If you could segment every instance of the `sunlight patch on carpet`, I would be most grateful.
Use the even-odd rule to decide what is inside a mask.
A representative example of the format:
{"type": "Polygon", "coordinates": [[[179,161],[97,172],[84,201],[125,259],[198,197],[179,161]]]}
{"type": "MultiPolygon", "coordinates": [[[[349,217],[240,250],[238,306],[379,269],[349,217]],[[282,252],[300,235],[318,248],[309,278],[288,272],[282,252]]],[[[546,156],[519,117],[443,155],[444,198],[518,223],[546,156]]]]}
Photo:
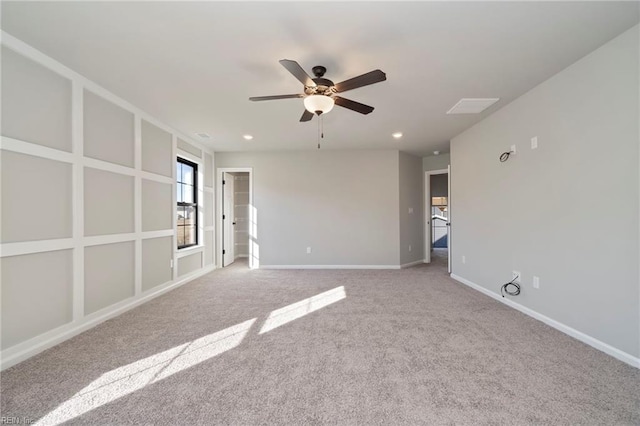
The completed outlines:
{"type": "Polygon", "coordinates": [[[255,318],[223,330],[186,343],[118,368],[104,374],[37,422],[36,425],[57,425],[73,419],[103,405],[110,403],[120,398],[214,357],[238,346],[243,340],[257,318],[255,318]]]}
{"type": "Polygon", "coordinates": [[[259,334],[265,333],[308,314],[315,311],[346,298],[345,288],[341,286],[276,310],[272,311],[262,327],[259,334]]]}

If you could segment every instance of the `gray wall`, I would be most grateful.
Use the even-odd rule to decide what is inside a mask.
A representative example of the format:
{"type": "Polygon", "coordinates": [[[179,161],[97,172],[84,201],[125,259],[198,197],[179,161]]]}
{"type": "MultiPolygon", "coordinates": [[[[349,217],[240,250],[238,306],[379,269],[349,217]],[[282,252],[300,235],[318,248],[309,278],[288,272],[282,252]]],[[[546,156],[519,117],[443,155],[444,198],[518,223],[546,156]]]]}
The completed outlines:
{"type": "Polygon", "coordinates": [[[1,277],[2,281],[2,338],[1,342],[3,350],[23,341],[26,336],[36,336],[53,328],[66,324],[72,320],[72,250],[59,250],[54,251],[7,257],[2,259],[1,277]]]}
{"type": "Polygon", "coordinates": [[[422,159],[405,153],[399,152],[399,222],[400,244],[400,264],[406,264],[417,261],[421,261],[424,257],[424,197],[422,159]]]}
{"type": "Polygon", "coordinates": [[[2,243],[67,238],[72,237],[72,168],[71,164],[3,150],[1,161],[2,175],[10,178],[2,179],[1,185],[3,201],[1,213],[2,235],[1,239],[2,243]]]}
{"type": "Polygon", "coordinates": [[[254,202],[257,212],[257,241],[259,248],[261,266],[270,265],[399,265],[399,200],[398,151],[321,151],[262,153],[216,153],[216,167],[253,167],[254,202]],[[311,255],[306,253],[307,246],[312,248],[311,255]]]}
{"type": "Polygon", "coordinates": [[[446,169],[450,163],[450,154],[442,154],[435,156],[423,157],[422,161],[423,167],[423,171],[441,170],[446,169]]]}
{"type": "Polygon", "coordinates": [[[497,293],[501,285],[510,279],[512,270],[522,271],[523,290],[515,301],[536,311],[636,357],[640,356],[639,285],[639,83],[638,30],[636,26],[535,88],[452,140],[451,146],[453,213],[453,273],[497,293]],[[517,154],[505,163],[498,162],[498,156],[513,144],[517,145],[517,154]],[[533,275],[540,277],[540,289],[532,289],[533,275]],[[539,148],[531,150],[530,138],[538,137],[539,148]],[[602,202],[609,207],[610,215],[603,215],[602,202]]]}
{"type": "Polygon", "coordinates": [[[10,102],[11,108],[2,108],[2,135],[69,152],[71,151],[71,81],[46,69],[17,53],[3,46],[1,51],[2,59],[2,73],[1,80],[3,107],[5,102],[10,102]],[[18,81],[27,81],[31,84],[14,84],[18,81]]]}

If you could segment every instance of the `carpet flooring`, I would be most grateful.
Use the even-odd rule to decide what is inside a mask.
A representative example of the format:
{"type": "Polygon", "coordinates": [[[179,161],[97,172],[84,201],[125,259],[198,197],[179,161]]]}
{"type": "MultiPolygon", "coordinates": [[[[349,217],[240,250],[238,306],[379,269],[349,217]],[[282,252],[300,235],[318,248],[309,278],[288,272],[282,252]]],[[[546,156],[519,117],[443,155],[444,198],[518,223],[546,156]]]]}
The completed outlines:
{"type": "Polygon", "coordinates": [[[398,270],[250,270],[242,263],[216,271],[104,323],[1,373],[1,416],[27,418],[37,424],[144,425],[202,424],[267,425],[337,424],[341,425],[468,424],[640,425],[640,371],[629,366],[450,279],[441,256],[436,254],[433,264],[398,270]]]}

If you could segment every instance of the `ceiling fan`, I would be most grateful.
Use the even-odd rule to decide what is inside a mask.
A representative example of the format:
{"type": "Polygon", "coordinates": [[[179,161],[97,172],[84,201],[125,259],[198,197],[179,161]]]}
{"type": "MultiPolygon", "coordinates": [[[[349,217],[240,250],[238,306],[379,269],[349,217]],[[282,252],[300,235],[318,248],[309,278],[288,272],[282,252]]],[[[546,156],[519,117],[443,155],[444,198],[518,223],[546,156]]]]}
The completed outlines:
{"type": "Polygon", "coordinates": [[[259,101],[296,98],[304,98],[305,110],[300,119],[301,122],[311,121],[314,114],[319,115],[329,112],[335,104],[362,114],[370,114],[375,108],[370,106],[338,96],[335,94],[387,80],[386,74],[378,69],[362,75],[335,84],[330,80],[323,78],[327,68],[319,65],[312,68],[315,78],[311,78],[296,61],[284,59],[279,62],[304,85],[303,93],[299,94],[250,97],[250,101],[259,101]]]}

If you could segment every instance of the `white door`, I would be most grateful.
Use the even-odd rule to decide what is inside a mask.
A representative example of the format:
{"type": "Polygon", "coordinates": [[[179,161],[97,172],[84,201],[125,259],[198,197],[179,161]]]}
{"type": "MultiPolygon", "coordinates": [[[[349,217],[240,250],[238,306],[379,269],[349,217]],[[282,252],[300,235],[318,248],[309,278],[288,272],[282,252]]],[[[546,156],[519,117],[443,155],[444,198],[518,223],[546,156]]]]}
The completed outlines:
{"type": "Polygon", "coordinates": [[[451,258],[452,252],[451,248],[452,244],[451,213],[451,198],[452,200],[451,193],[451,166],[449,165],[447,169],[448,177],[448,188],[447,192],[448,198],[447,204],[448,212],[447,219],[448,217],[447,227],[448,225],[447,240],[447,248],[448,254],[447,252],[448,262],[448,273],[451,274],[452,270],[451,268],[452,262],[451,258]]]}
{"type": "Polygon", "coordinates": [[[234,262],[235,258],[234,247],[235,247],[234,238],[234,227],[235,223],[234,208],[234,176],[229,173],[225,172],[223,174],[223,228],[223,265],[225,267],[234,262]]]}

